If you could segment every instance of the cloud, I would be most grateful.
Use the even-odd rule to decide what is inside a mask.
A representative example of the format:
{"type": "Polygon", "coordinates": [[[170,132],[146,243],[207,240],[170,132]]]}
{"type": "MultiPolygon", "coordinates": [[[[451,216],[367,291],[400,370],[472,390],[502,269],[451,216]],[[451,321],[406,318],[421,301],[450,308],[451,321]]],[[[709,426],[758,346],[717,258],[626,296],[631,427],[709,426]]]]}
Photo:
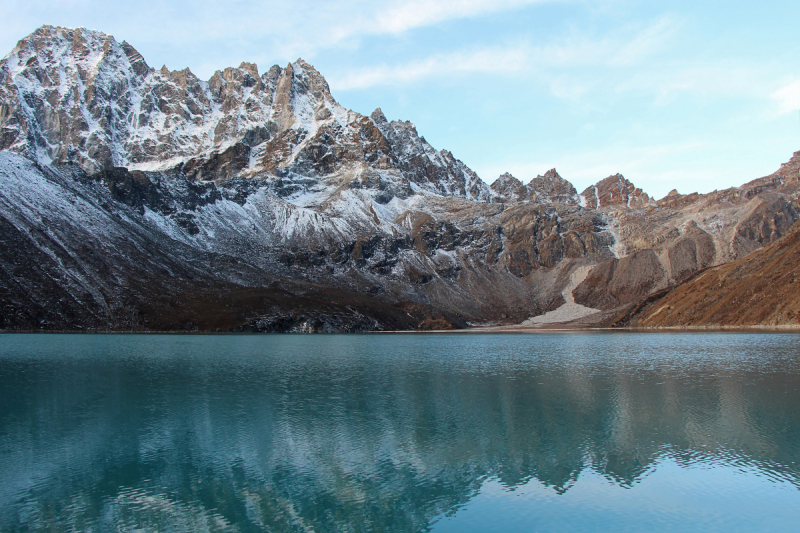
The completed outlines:
{"type": "Polygon", "coordinates": [[[641,30],[635,33],[634,37],[615,49],[610,55],[609,65],[620,66],[638,65],[652,56],[666,49],[669,44],[678,34],[682,26],[682,22],[670,16],[665,16],[641,30]]]}
{"type": "Polygon", "coordinates": [[[370,21],[363,29],[370,32],[383,33],[398,33],[407,31],[414,28],[436,24],[449,20],[473,17],[480,15],[511,10],[535,3],[543,3],[547,0],[439,0],[435,1],[425,0],[412,0],[414,1],[398,2],[380,9],[375,15],[374,20],[370,21]]]}
{"type": "Polygon", "coordinates": [[[771,94],[771,96],[778,104],[780,114],[796,113],[800,108],[800,79],[783,87],[771,94]]]}
{"type": "Polygon", "coordinates": [[[772,96],[779,103],[781,114],[800,109],[800,81],[776,90],[776,64],[717,59],[696,54],[681,60],[681,33],[684,24],[682,19],[668,15],[647,22],[617,27],[599,36],[584,32],[553,38],[549,42],[535,43],[529,36],[510,44],[467,48],[433,55],[393,65],[383,64],[362,68],[334,76],[329,80],[335,90],[365,89],[377,86],[419,83],[455,75],[480,73],[522,78],[545,87],[555,98],[589,108],[595,107],[599,95],[623,98],[634,95],[650,98],[656,106],[668,105],[680,97],[704,98],[739,97],[762,99],[772,96]]]}
{"type": "Polygon", "coordinates": [[[619,93],[645,93],[653,95],[655,105],[667,105],[683,94],[715,99],[733,97],[766,98],[775,87],[776,66],[763,63],[749,64],[745,62],[717,61],[700,58],[682,62],[671,62],[659,63],[638,69],[618,81],[615,85],[615,91],[619,93]]]}
{"type": "MultiPolygon", "coordinates": [[[[534,77],[549,85],[552,93],[557,97],[573,100],[589,91],[588,81],[575,79],[568,73],[576,73],[585,67],[591,68],[622,69],[630,68],[647,61],[648,57],[663,49],[678,29],[678,24],[673,18],[663,18],[642,27],[631,27],[616,32],[615,36],[593,39],[582,35],[569,38],[558,44],[534,45],[528,37],[506,45],[487,46],[480,48],[471,47],[446,53],[435,54],[416,60],[394,65],[382,64],[352,71],[330,79],[332,88],[340,90],[363,89],[381,85],[406,84],[429,78],[443,78],[449,75],[468,73],[495,73],[511,76],[523,76],[534,77]]],[[[481,2],[463,2],[476,9],[481,2]]]]}
{"type": "Polygon", "coordinates": [[[462,51],[446,54],[437,54],[418,61],[394,66],[381,65],[351,72],[340,77],[331,77],[330,82],[332,88],[339,90],[362,89],[380,85],[407,83],[436,76],[442,77],[458,73],[506,73],[519,72],[525,69],[528,63],[528,47],[524,44],[505,47],[493,47],[470,51],[462,51]]]}
{"type": "MultiPolygon", "coordinates": [[[[704,56],[698,53],[685,58],[686,51],[680,51],[684,21],[672,15],[667,15],[654,20],[616,27],[598,36],[587,32],[577,32],[538,44],[529,36],[508,44],[465,48],[392,65],[382,64],[333,75],[329,81],[335,90],[367,89],[375,86],[402,85],[445,79],[452,75],[491,74],[524,79],[544,87],[556,98],[589,109],[610,96],[618,99],[633,96],[648,98],[657,106],[669,105],[677,99],[686,97],[702,99],[735,98],[767,99],[771,96],[777,102],[782,115],[800,109],[800,80],[782,87],[775,86],[780,65],[762,62],[756,63],[704,56]]],[[[432,12],[420,18],[433,21],[437,12],[432,12]]],[[[477,11],[479,2],[469,8],[477,11]]],[[[461,13],[469,12],[465,6],[461,13]]]]}
{"type": "Polygon", "coordinates": [[[556,44],[538,45],[532,49],[531,56],[537,66],[556,68],[595,67],[620,68],[638,67],[650,60],[655,55],[668,49],[681,29],[682,21],[670,16],[665,16],[652,21],[611,28],[607,34],[599,37],[588,32],[582,31],[561,37],[556,44]]]}

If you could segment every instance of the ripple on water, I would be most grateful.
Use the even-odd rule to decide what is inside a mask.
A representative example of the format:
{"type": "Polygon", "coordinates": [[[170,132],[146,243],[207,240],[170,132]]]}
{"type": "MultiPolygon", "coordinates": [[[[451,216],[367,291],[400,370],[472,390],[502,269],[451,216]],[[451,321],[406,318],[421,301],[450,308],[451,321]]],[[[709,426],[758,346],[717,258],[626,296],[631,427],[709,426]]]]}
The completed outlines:
{"type": "Polygon", "coordinates": [[[800,520],[800,356],[796,334],[579,333],[523,335],[386,335],[290,336],[4,335],[0,347],[0,524],[0,529],[163,530],[387,531],[658,530],[695,529],[714,530],[781,529],[800,520]]]}

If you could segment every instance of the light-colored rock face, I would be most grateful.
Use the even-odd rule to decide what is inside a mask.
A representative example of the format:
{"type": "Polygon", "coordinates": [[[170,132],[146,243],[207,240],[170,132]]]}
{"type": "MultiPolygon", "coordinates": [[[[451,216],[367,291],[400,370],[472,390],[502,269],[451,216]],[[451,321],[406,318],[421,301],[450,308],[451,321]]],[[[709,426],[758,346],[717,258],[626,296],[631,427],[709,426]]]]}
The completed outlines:
{"type": "Polygon", "coordinates": [[[633,319],[633,325],[641,327],[725,326],[740,326],[757,325],[768,326],[800,324],[800,228],[796,225],[780,239],[747,256],[706,271],[646,306],[633,319]]]}

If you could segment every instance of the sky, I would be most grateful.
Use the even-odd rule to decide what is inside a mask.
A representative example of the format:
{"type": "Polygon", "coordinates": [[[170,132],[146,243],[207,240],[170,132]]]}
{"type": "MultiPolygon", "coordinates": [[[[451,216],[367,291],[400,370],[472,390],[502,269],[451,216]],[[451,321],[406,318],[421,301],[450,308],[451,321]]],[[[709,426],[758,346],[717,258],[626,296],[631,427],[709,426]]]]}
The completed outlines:
{"type": "Polygon", "coordinates": [[[338,0],[186,1],[0,0],[0,55],[10,52],[16,42],[44,24],[97,29],[131,43],[153,68],[189,69],[205,80],[216,70],[246,62],[256,62],[261,72],[303,57],[325,76],[336,99],[345,107],[367,115],[379,106],[389,120],[409,120],[436,149],[448,149],[489,183],[506,171],[525,182],[553,167],[580,190],[618,171],[656,199],[675,189],[682,193],[724,189],[772,173],[800,147],[800,1],[741,1],[531,0],[338,0]]]}

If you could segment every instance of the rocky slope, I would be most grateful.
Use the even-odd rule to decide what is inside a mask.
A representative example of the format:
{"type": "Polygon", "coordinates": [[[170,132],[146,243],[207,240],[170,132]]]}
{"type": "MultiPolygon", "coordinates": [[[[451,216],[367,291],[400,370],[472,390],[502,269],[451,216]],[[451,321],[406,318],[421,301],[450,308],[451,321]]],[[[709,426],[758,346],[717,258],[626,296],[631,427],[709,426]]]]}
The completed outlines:
{"type": "Polygon", "coordinates": [[[640,307],[633,317],[619,317],[620,322],[638,327],[729,326],[747,326],[758,325],[769,326],[800,325],[800,224],[796,224],[787,235],[743,258],[706,270],[670,291],[665,295],[640,307]]]}
{"type": "Polygon", "coordinates": [[[702,269],[739,259],[786,234],[797,220],[800,211],[800,152],[773,174],[738,187],[702,195],[697,194],[683,195],[673,192],[658,202],[651,202],[645,211],[638,213],[623,206],[636,201],[622,195],[618,197],[623,210],[610,206],[614,230],[618,236],[615,258],[594,268],[583,283],[573,291],[576,302],[589,307],[611,310],[623,308],[654,293],[680,284],[702,269]]]}
{"type": "Polygon", "coordinates": [[[303,60],[259,74],[257,66],[245,63],[200,81],[189,71],[154,70],[130,45],[97,31],[44,26],[22,41],[0,63],[0,301],[0,329],[60,329],[324,331],[466,327],[471,324],[517,323],[567,305],[598,310],[596,322],[686,279],[701,269],[733,260],[780,238],[798,218],[798,156],[772,175],[741,187],[704,195],[670,195],[657,203],[620,175],[608,177],[580,194],[553,169],[525,184],[506,173],[490,187],[448,151],[433,149],[409,122],[388,121],[379,108],[368,117],[345,109],[335,101],[323,77],[303,60]]]}

